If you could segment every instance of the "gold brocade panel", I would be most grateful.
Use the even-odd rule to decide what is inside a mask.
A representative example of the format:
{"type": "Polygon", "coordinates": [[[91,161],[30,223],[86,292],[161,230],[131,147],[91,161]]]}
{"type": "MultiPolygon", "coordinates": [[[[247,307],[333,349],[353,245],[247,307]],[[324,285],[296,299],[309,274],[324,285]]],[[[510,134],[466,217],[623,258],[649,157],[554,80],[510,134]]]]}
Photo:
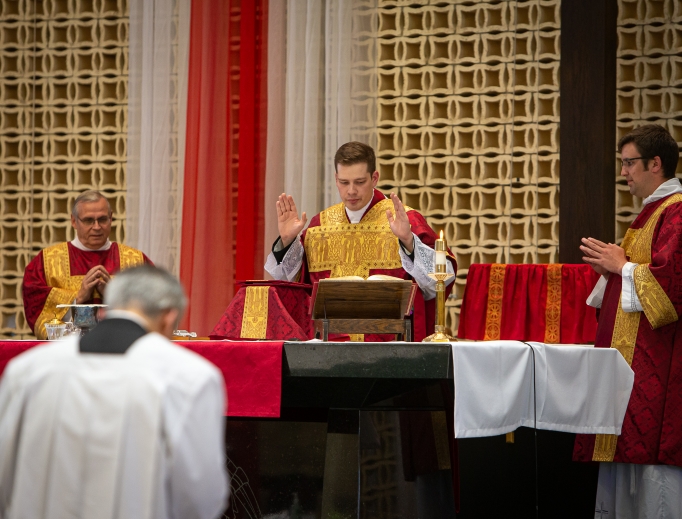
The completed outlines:
{"type": "Polygon", "coordinates": [[[558,344],[561,339],[561,303],[562,291],[561,287],[562,279],[562,264],[551,264],[547,266],[547,288],[545,318],[545,331],[544,342],[550,344],[558,344]]]}
{"type": "Polygon", "coordinates": [[[321,213],[320,218],[320,226],[307,229],[304,244],[310,272],[331,271],[331,277],[355,275],[367,278],[371,269],[391,269],[400,268],[402,264],[399,254],[399,245],[397,237],[391,232],[385,212],[388,208],[392,211],[393,205],[389,198],[378,203],[368,212],[360,223],[354,224],[348,223],[342,203],[338,204],[321,213]]]}
{"type": "Polygon", "coordinates": [[[269,286],[248,286],[246,290],[240,337],[255,339],[265,339],[267,335],[268,309],[269,299],[269,286]]]}
{"type": "Polygon", "coordinates": [[[506,269],[506,265],[502,264],[493,264],[491,267],[489,283],[484,340],[488,341],[493,340],[499,340],[501,333],[502,307],[506,269]]]}

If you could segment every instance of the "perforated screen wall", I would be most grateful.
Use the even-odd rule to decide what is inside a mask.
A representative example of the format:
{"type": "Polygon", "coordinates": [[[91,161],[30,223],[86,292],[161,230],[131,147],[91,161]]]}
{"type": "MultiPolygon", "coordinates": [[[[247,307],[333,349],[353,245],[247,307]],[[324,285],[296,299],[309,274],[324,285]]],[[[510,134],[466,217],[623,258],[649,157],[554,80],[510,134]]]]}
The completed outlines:
{"type": "MultiPolygon", "coordinates": [[[[637,126],[649,123],[658,123],[666,127],[678,143],[682,146],[682,3],[676,0],[619,0],[618,29],[617,94],[617,138],[621,137],[637,126]]],[[[641,200],[630,195],[627,184],[617,168],[616,205],[616,239],[620,242],[630,224],[641,210],[641,200]]],[[[678,163],[677,176],[682,176],[682,164],[678,163]]]]}
{"type": "Polygon", "coordinates": [[[381,1],[379,6],[377,141],[381,175],[380,189],[397,191],[405,203],[421,211],[434,229],[443,231],[459,262],[455,291],[448,302],[448,321],[455,330],[469,264],[476,263],[544,263],[558,260],[559,104],[560,4],[559,0],[518,2],[435,2],[431,5],[416,6],[410,1],[381,1]]]}
{"type": "Polygon", "coordinates": [[[20,289],[24,267],[41,248],[72,238],[69,215],[73,200],[83,189],[98,189],[107,193],[115,214],[112,239],[123,240],[126,148],[128,25],[126,0],[1,0],[0,6],[0,337],[27,337],[31,333],[25,322],[20,289]]]}

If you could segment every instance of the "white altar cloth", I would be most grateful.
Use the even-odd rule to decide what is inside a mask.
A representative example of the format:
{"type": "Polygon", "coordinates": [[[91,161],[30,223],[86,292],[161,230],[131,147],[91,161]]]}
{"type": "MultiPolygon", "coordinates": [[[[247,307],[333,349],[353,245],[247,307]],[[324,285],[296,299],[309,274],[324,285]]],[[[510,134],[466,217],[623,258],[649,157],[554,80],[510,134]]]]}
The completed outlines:
{"type": "Polygon", "coordinates": [[[634,373],[620,353],[615,349],[509,341],[452,342],[455,392],[454,426],[456,438],[465,438],[498,435],[513,431],[521,426],[575,433],[602,434],[620,434],[634,379],[634,373]]]}

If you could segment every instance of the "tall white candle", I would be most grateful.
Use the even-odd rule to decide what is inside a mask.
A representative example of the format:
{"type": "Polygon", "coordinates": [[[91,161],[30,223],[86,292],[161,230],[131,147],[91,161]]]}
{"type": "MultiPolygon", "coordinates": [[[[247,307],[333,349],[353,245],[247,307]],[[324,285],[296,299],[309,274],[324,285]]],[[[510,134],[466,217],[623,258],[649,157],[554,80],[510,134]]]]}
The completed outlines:
{"type": "Polygon", "coordinates": [[[443,237],[443,230],[440,233],[440,239],[437,239],[435,245],[436,261],[436,265],[446,265],[446,250],[445,243],[443,237]]]}

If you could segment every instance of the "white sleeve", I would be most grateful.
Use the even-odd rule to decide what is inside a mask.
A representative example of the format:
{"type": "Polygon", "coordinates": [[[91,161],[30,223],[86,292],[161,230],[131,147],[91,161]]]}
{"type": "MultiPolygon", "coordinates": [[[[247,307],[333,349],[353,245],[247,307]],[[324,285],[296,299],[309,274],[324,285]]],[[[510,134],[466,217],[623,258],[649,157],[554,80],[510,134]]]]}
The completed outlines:
{"type": "Polygon", "coordinates": [[[171,517],[178,519],[214,519],[226,509],[229,492],[228,477],[225,466],[225,446],[224,389],[218,374],[207,379],[189,404],[189,408],[181,427],[180,434],[174,444],[169,470],[170,504],[171,517]]]}
{"type": "Polygon", "coordinates": [[[635,289],[634,280],[634,269],[638,264],[627,262],[622,269],[622,281],[621,302],[622,308],[624,312],[635,312],[643,310],[642,306],[635,289]]]}
{"type": "Polygon", "coordinates": [[[588,297],[586,303],[590,306],[596,308],[601,308],[605,290],[607,284],[607,280],[604,276],[600,276],[594,288],[588,297]]]}
{"type": "MultiPolygon", "coordinates": [[[[436,297],[436,290],[435,292],[436,281],[427,275],[435,271],[435,250],[424,244],[417,236],[413,234],[414,240],[414,262],[400,245],[399,250],[403,268],[417,283],[423,293],[424,300],[429,300],[436,297]]],[[[454,275],[454,271],[450,261],[446,261],[446,271],[454,275]]],[[[446,286],[455,281],[455,278],[454,276],[446,281],[446,286]]]]}
{"type": "Polygon", "coordinates": [[[24,403],[25,391],[17,391],[12,381],[13,380],[11,362],[0,382],[0,518],[7,518],[10,510],[17,456],[24,403]]]}
{"type": "MultiPolygon", "coordinates": [[[[271,251],[268,256],[264,268],[275,280],[294,281],[301,268],[302,264],[304,249],[299,237],[292,242],[289,249],[286,253],[281,263],[278,265],[274,255],[271,251]]],[[[276,247],[281,244],[281,239],[277,242],[276,247]]]]}

